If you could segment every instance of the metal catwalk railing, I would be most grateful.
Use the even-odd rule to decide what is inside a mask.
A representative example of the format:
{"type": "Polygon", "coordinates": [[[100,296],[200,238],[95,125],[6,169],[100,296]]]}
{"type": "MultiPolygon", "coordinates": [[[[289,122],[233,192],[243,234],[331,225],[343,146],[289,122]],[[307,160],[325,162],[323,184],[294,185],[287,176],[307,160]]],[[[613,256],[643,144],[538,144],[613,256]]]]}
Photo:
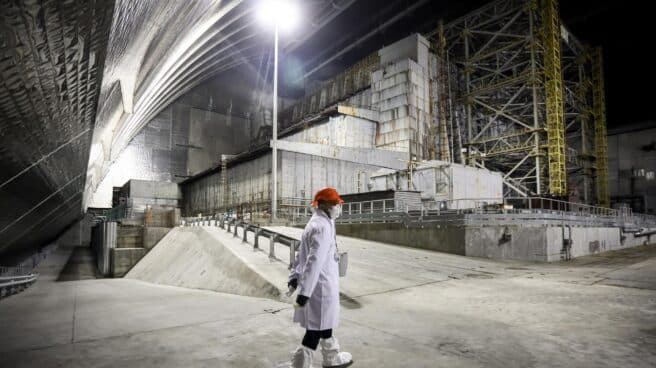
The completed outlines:
{"type": "Polygon", "coordinates": [[[287,246],[289,250],[288,268],[291,269],[295,260],[295,255],[300,243],[298,240],[283,234],[279,233],[273,231],[257,225],[247,223],[237,219],[232,219],[218,218],[214,216],[183,218],[182,226],[212,226],[221,228],[232,234],[235,238],[239,237],[237,229],[241,227],[243,231],[241,236],[244,243],[248,243],[248,232],[252,233],[252,242],[254,250],[260,249],[259,237],[264,237],[269,239],[269,257],[279,259],[276,257],[275,246],[276,243],[287,246]]]}
{"type": "MultiPolygon", "coordinates": [[[[482,217],[470,217],[469,221],[491,223],[496,217],[506,222],[510,221],[523,222],[527,220],[566,221],[583,226],[618,226],[638,230],[642,227],[656,227],[656,216],[635,214],[629,209],[612,209],[540,197],[509,197],[507,198],[468,198],[430,202],[418,204],[408,204],[403,201],[391,199],[346,203],[342,206],[342,216],[335,221],[339,224],[358,223],[397,222],[409,223],[420,221],[453,221],[453,215],[503,215],[501,216],[489,216],[487,220],[482,217]]],[[[279,217],[297,225],[305,223],[313,213],[313,209],[308,207],[287,208],[279,213],[279,217]]],[[[459,220],[464,225],[468,221],[459,220]]]]}
{"type": "MultiPolygon", "coordinates": [[[[632,213],[630,209],[613,209],[541,197],[509,197],[505,198],[466,198],[411,204],[401,200],[389,199],[344,203],[342,207],[342,216],[336,220],[336,224],[379,223],[402,223],[407,226],[424,225],[428,223],[463,226],[514,225],[561,225],[565,223],[575,226],[621,227],[625,232],[638,232],[643,230],[656,228],[656,216],[632,213]]],[[[284,200],[285,206],[279,207],[278,219],[289,225],[301,226],[307,222],[315,210],[307,199],[288,199],[284,200]]],[[[194,225],[214,220],[215,226],[228,224],[229,229],[234,223],[239,227],[245,227],[247,232],[254,232],[259,229],[264,237],[274,236],[271,232],[248,222],[257,221],[264,223],[268,222],[269,218],[254,216],[249,219],[221,217],[217,216],[186,218],[187,224],[194,225]]],[[[292,239],[278,233],[283,244],[290,243],[292,239]]]]}

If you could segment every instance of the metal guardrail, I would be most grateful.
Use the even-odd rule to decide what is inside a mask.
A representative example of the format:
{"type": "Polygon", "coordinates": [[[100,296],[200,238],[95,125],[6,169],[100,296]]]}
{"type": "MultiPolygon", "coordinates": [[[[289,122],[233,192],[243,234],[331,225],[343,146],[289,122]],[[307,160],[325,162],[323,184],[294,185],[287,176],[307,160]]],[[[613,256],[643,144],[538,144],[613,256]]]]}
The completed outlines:
{"type": "Polygon", "coordinates": [[[32,268],[24,266],[12,267],[8,267],[0,266],[0,277],[5,277],[16,276],[25,275],[31,273],[32,269],[32,268]]]}
{"type": "Polygon", "coordinates": [[[289,257],[288,268],[291,269],[295,261],[296,253],[300,245],[300,241],[286,235],[269,230],[257,225],[249,224],[243,221],[236,219],[232,219],[218,218],[214,216],[204,216],[206,217],[183,218],[183,226],[214,226],[225,230],[229,233],[233,233],[233,237],[238,237],[238,233],[237,229],[240,227],[243,229],[242,236],[242,242],[248,242],[248,234],[250,231],[253,235],[253,249],[260,249],[259,238],[264,237],[269,239],[269,258],[276,258],[275,247],[275,243],[283,244],[289,248],[289,257]]]}
{"type": "MultiPolygon", "coordinates": [[[[509,198],[469,198],[423,203],[419,205],[410,205],[398,200],[391,199],[346,203],[343,206],[342,216],[335,221],[339,224],[358,223],[402,222],[406,224],[420,222],[449,222],[462,225],[490,224],[495,221],[506,223],[518,222],[523,223],[527,221],[534,223],[541,220],[548,221],[569,221],[581,226],[618,226],[627,228],[656,227],[656,216],[638,214],[634,214],[629,210],[619,210],[539,197],[513,197],[509,198]],[[485,218],[473,216],[463,217],[453,217],[453,215],[489,215],[485,218]]],[[[284,218],[295,224],[304,224],[312,214],[310,208],[297,208],[287,209],[279,214],[279,218],[284,218]]]]}
{"type": "Polygon", "coordinates": [[[39,276],[38,272],[33,274],[32,270],[25,267],[0,267],[0,299],[17,293],[25,289],[35,282],[39,276]]]}

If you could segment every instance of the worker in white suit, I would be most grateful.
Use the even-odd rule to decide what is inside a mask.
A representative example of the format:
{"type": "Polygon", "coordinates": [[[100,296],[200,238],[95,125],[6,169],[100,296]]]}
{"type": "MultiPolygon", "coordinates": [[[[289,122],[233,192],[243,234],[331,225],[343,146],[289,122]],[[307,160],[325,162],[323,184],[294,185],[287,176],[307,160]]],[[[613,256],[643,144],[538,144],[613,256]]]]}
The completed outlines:
{"type": "Polygon", "coordinates": [[[295,264],[290,275],[288,285],[292,289],[298,289],[293,320],[307,330],[300,346],[293,352],[291,366],[295,368],[311,368],[314,351],[321,342],[324,368],[344,368],[353,364],[352,355],[346,352],[340,352],[339,344],[332,331],[338,326],[339,314],[339,255],[337,247],[334,221],[341,213],[342,200],[334,188],[325,188],[316,193],[313,204],[317,208],[304,230],[295,264]]]}

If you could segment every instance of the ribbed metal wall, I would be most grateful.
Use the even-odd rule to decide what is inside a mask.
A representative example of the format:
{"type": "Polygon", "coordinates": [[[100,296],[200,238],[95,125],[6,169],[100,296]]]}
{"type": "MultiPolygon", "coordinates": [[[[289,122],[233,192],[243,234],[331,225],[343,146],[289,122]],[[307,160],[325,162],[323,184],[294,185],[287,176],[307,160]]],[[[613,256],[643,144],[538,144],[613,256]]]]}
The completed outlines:
{"type": "Polygon", "coordinates": [[[81,201],[85,181],[91,135],[94,124],[99,89],[114,4],[111,0],[43,1],[10,1],[2,0],[0,7],[0,254],[9,250],[37,246],[54,237],[83,213],[81,201]]]}

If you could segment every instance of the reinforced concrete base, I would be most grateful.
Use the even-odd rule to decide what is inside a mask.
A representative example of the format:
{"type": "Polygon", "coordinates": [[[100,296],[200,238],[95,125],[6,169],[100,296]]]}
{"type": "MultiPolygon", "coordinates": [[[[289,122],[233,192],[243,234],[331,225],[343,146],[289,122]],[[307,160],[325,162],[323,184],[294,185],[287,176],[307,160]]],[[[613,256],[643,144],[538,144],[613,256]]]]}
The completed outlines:
{"type": "Polygon", "coordinates": [[[653,243],[653,237],[637,237],[631,233],[622,234],[620,227],[601,227],[530,225],[525,226],[511,225],[489,225],[485,226],[451,225],[425,223],[419,226],[409,226],[399,223],[364,223],[360,224],[337,224],[337,233],[341,235],[423,249],[433,250],[455,254],[496,259],[506,259],[541,262],[549,262],[560,261],[566,255],[562,252],[564,244],[570,243],[570,257],[574,258],[603,252],[653,243]]]}

